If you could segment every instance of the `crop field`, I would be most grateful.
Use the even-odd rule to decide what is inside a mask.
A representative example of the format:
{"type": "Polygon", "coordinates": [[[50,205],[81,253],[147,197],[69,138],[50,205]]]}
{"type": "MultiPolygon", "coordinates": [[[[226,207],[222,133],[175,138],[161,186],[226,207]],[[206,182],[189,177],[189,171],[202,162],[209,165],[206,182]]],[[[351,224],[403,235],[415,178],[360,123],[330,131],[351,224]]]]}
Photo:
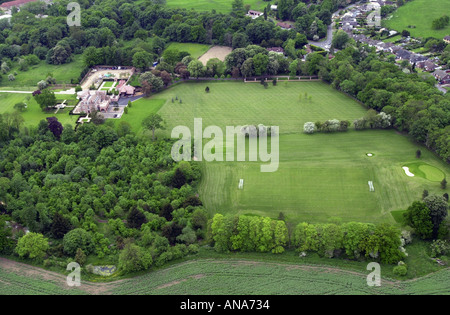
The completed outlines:
{"type": "Polygon", "coordinates": [[[383,266],[381,270],[381,287],[369,287],[366,281],[369,271],[353,271],[324,266],[304,265],[264,262],[258,261],[230,259],[202,259],[177,264],[165,269],[154,271],[144,275],[128,279],[104,283],[87,283],[82,280],[81,287],[67,287],[65,276],[41,269],[2,259],[0,271],[0,295],[16,294],[41,295],[57,294],[61,295],[74,294],[78,295],[91,294],[134,295],[250,295],[306,295],[310,294],[337,295],[348,295],[352,294],[365,295],[404,294],[447,294],[449,288],[450,272],[448,268],[414,280],[401,281],[388,279],[383,277],[383,266]]]}
{"type": "Polygon", "coordinates": [[[356,294],[360,295],[385,294],[437,294],[448,293],[450,274],[448,269],[414,281],[399,282],[387,280],[382,278],[381,287],[368,287],[366,280],[367,274],[348,271],[325,267],[319,267],[304,265],[290,265],[250,261],[216,260],[200,260],[181,264],[124,282],[111,291],[115,294],[149,294],[168,295],[172,294],[183,295],[205,295],[250,295],[254,294],[273,295],[306,295],[310,294],[325,295],[347,295],[356,294]]]}
{"type": "MultiPolygon", "coordinates": [[[[74,127],[79,116],[73,115],[73,116],[68,114],[70,110],[59,111],[57,114],[54,114],[54,110],[47,112],[43,112],[39,106],[31,95],[32,94],[12,93],[0,93],[0,114],[14,111],[14,105],[20,102],[25,102],[28,106],[27,110],[22,113],[24,120],[24,125],[28,127],[36,127],[40,120],[55,116],[63,125],[70,124],[74,127]],[[30,96],[29,100],[27,100],[27,96],[30,96]]],[[[75,100],[75,95],[58,95],[57,93],[56,98],[62,102],[65,99],[69,101],[75,100]]]]}
{"type": "Polygon", "coordinates": [[[63,279],[66,278],[61,275],[49,273],[42,269],[32,267],[19,263],[0,258],[0,295],[63,295],[76,294],[74,295],[87,294],[83,290],[73,289],[64,285],[63,279]]]}
{"type": "MultiPolygon", "coordinates": [[[[233,0],[200,0],[196,1],[180,0],[167,0],[167,6],[175,8],[184,8],[188,10],[193,9],[199,11],[208,11],[215,10],[219,13],[230,13],[232,8],[232,4],[233,0]]],[[[267,2],[260,0],[244,0],[244,5],[250,5],[252,10],[264,10],[264,6],[265,8],[269,2],[267,2]]],[[[273,1],[269,3],[275,3],[273,1]]]]}
{"type": "Polygon", "coordinates": [[[440,30],[432,30],[432,21],[443,16],[443,15],[448,14],[450,6],[450,0],[415,0],[406,3],[395,11],[392,18],[385,21],[385,26],[398,31],[406,30],[410,31],[412,37],[421,37],[425,38],[429,37],[442,38],[450,34],[450,26],[440,30]],[[407,27],[409,26],[413,26],[413,28],[407,27]]]}

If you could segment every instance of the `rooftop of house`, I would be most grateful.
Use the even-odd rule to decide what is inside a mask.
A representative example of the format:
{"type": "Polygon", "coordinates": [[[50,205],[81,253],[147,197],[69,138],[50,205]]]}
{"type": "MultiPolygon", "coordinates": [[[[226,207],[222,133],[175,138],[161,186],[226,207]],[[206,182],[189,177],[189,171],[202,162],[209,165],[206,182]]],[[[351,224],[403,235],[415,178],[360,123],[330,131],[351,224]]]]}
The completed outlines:
{"type": "Polygon", "coordinates": [[[0,8],[8,9],[14,7],[18,7],[30,2],[37,1],[35,0],[15,0],[13,1],[5,2],[0,5],[0,8]]]}

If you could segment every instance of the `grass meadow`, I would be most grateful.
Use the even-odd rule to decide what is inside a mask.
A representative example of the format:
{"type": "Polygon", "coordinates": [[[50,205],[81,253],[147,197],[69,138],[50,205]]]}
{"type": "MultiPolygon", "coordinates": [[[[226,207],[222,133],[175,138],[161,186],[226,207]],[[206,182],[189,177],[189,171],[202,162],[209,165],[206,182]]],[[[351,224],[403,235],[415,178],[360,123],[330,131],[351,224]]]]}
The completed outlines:
{"type": "MultiPolygon", "coordinates": [[[[260,166],[267,163],[245,161],[241,162],[203,162],[203,178],[199,188],[200,197],[211,214],[221,213],[261,215],[277,218],[281,211],[292,222],[325,222],[334,216],[346,221],[377,222],[396,222],[390,211],[406,209],[413,201],[419,199],[424,189],[440,194],[450,191],[441,189],[437,180],[444,177],[449,178],[450,168],[429,151],[416,145],[406,137],[393,130],[377,130],[355,131],[351,128],[345,133],[307,135],[303,133],[303,124],[308,121],[324,121],[328,119],[353,120],[364,115],[366,110],[361,104],[321,82],[283,82],[265,89],[259,84],[236,82],[200,82],[179,84],[153,97],[136,101],[124,119],[130,123],[136,132],[142,131],[141,122],[149,112],[158,112],[166,122],[166,130],[158,131],[156,135],[168,137],[175,126],[187,126],[193,135],[193,118],[202,118],[203,128],[213,125],[220,127],[225,134],[225,127],[252,124],[260,124],[280,126],[280,161],[278,171],[271,173],[261,173],[260,166]],[[428,176],[407,177],[402,167],[420,162],[424,165],[418,169],[428,171],[428,176]],[[420,161],[416,160],[415,153],[419,147],[423,153],[420,161]],[[375,192],[369,192],[368,180],[374,182],[375,192]],[[238,190],[239,179],[244,179],[244,189],[238,190]],[[205,92],[206,86],[210,87],[210,93],[205,92]],[[374,157],[368,157],[366,153],[372,153],[374,157]]],[[[224,152],[230,144],[224,140],[224,152]]]]}
{"type": "MultiPolygon", "coordinates": [[[[166,6],[174,8],[184,8],[188,10],[193,9],[199,11],[208,11],[215,10],[219,13],[230,13],[232,9],[232,4],[233,0],[200,0],[196,1],[180,0],[166,0],[166,6]]],[[[250,5],[250,9],[263,11],[268,3],[275,3],[274,1],[268,2],[260,0],[244,0],[244,5],[250,5]]]]}
{"type": "Polygon", "coordinates": [[[191,43],[185,43],[171,42],[166,48],[166,50],[175,50],[187,52],[190,54],[193,59],[197,59],[207,52],[211,46],[210,45],[191,43]]]}
{"type": "Polygon", "coordinates": [[[445,15],[448,14],[450,6],[450,0],[415,0],[406,3],[395,11],[392,18],[384,22],[386,27],[399,31],[406,30],[410,31],[412,37],[421,37],[425,38],[429,37],[433,37],[441,39],[450,34],[450,25],[441,30],[432,30],[432,21],[445,15]],[[416,26],[413,28],[408,28],[408,26],[416,26]]]}
{"type": "Polygon", "coordinates": [[[13,67],[8,74],[17,72],[17,74],[14,81],[9,81],[6,74],[0,84],[0,90],[26,90],[32,91],[37,89],[37,83],[41,80],[45,80],[50,73],[56,80],[56,84],[70,84],[72,79],[78,79],[83,68],[83,59],[82,55],[74,55],[73,61],[69,63],[61,65],[50,65],[43,61],[34,66],[30,66],[27,71],[20,71],[17,66],[13,67]]]}

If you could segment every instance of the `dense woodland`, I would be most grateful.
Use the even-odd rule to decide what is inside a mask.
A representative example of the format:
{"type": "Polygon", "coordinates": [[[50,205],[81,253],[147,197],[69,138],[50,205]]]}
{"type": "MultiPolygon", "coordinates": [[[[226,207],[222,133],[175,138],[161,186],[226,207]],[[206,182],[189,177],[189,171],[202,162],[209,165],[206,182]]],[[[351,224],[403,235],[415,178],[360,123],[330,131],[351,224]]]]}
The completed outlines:
{"type": "MultiPolygon", "coordinates": [[[[1,151],[0,173],[1,213],[33,232],[21,238],[23,231],[16,230],[13,238],[2,238],[1,252],[11,253],[15,246],[20,256],[28,258],[45,258],[49,265],[67,257],[84,257],[90,255],[119,261],[120,266],[134,255],[121,258],[116,255],[134,251],[151,253],[150,259],[159,265],[171,259],[180,257],[196,249],[192,244],[205,237],[206,213],[195,193],[195,185],[200,177],[199,166],[185,162],[175,164],[170,156],[171,143],[164,141],[152,142],[148,136],[141,138],[129,133],[120,127],[115,129],[107,124],[99,126],[93,124],[83,125],[75,132],[71,126],[53,128],[54,120],[44,121],[36,128],[16,135],[1,151]],[[29,239],[30,246],[15,243],[16,238],[29,239]],[[45,238],[51,239],[51,246],[44,246],[37,254],[32,252],[42,244],[49,244],[45,238]]],[[[136,267],[122,267],[126,272],[145,268],[136,267]]]]}

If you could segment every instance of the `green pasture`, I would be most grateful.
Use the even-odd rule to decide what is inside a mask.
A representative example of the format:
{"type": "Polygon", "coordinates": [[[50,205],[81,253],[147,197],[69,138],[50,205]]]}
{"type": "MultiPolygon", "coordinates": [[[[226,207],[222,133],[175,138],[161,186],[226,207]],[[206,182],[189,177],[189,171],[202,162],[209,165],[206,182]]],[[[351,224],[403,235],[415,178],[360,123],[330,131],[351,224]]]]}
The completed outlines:
{"type": "Polygon", "coordinates": [[[449,14],[450,4],[450,0],[414,0],[406,3],[394,12],[392,18],[384,21],[384,25],[389,28],[400,32],[403,30],[408,30],[413,37],[421,37],[425,38],[429,37],[433,37],[441,39],[450,34],[450,26],[440,30],[432,30],[432,21],[443,16],[449,14]],[[412,26],[415,28],[410,28],[407,26],[412,26]]]}
{"type": "MultiPolygon", "coordinates": [[[[232,4],[233,0],[200,0],[196,1],[180,0],[166,0],[166,6],[174,8],[183,8],[188,10],[207,11],[215,10],[219,13],[230,13],[232,9],[232,4]]],[[[255,10],[263,11],[268,3],[275,3],[274,1],[270,2],[259,0],[244,0],[244,5],[250,5],[250,9],[255,10]]]]}

